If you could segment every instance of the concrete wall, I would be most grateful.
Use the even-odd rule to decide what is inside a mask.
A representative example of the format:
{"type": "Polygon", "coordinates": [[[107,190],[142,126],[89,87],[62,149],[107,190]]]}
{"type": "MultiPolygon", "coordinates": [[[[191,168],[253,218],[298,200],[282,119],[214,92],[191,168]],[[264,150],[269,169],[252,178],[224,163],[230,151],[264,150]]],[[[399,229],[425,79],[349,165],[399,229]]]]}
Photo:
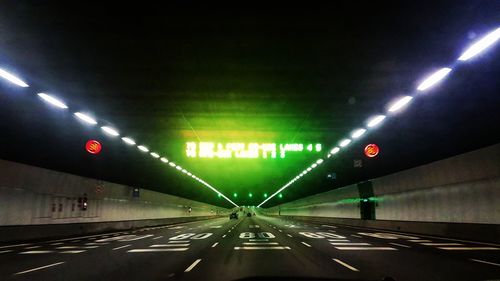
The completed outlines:
{"type": "Polygon", "coordinates": [[[495,145],[425,165],[372,180],[368,183],[352,185],[297,200],[264,210],[266,214],[309,217],[345,218],[345,222],[353,221],[347,219],[362,219],[361,212],[363,200],[374,203],[375,223],[385,221],[398,221],[400,230],[404,222],[454,223],[465,226],[469,224],[493,225],[498,232],[500,221],[500,144],[495,145]]]}
{"type": "MultiPolygon", "coordinates": [[[[133,196],[133,187],[121,185],[63,173],[7,161],[0,160],[0,240],[6,240],[5,230],[22,229],[17,226],[50,225],[65,225],[86,223],[90,229],[104,230],[96,225],[90,227],[90,223],[100,223],[107,222],[105,230],[113,229],[111,222],[120,222],[127,221],[135,223],[122,224],[116,223],[117,229],[125,225],[129,227],[142,225],[139,221],[158,222],[175,221],[174,218],[190,218],[197,219],[226,214],[229,210],[211,205],[144,189],[139,189],[139,196],[133,196]],[[78,198],[85,195],[88,199],[88,207],[85,211],[78,209],[78,198]]],[[[88,229],[83,228],[79,225],[80,233],[88,233],[88,229]]]]}

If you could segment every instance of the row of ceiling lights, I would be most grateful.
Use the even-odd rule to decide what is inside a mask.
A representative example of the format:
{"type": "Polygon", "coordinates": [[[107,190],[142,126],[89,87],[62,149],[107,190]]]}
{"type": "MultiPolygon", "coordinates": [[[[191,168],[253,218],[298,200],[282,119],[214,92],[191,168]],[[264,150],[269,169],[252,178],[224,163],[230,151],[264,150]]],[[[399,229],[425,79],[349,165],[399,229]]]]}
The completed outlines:
{"type": "MultiPolygon", "coordinates": [[[[129,137],[123,136],[121,138],[124,143],[130,146],[137,146],[138,150],[144,153],[149,153],[153,158],[157,159],[184,174],[192,178],[213,191],[236,207],[239,206],[211,185],[192,173],[164,157],[161,156],[157,153],[149,150],[148,146],[142,145],[137,145],[136,141],[129,137]]],[[[37,95],[44,101],[60,109],[68,109],[69,107],[61,100],[53,96],[46,93],[38,93],[37,95]]],[[[5,70],[0,68],[0,77],[5,79],[18,86],[26,88],[30,86],[29,85],[16,76],[5,70]]],[[[93,117],[88,114],[81,112],[73,112],[74,116],[88,125],[94,126],[98,124],[98,121],[93,117]]],[[[112,137],[119,137],[120,133],[117,129],[109,126],[101,126],[101,130],[106,134],[112,137]]]]}
{"type": "MultiPolygon", "coordinates": [[[[381,114],[371,117],[366,123],[366,127],[356,129],[351,133],[350,138],[345,138],[339,141],[338,146],[333,147],[325,157],[329,158],[336,154],[343,148],[348,146],[353,141],[359,138],[363,135],[370,129],[377,127],[385,119],[390,115],[394,114],[404,108],[413,100],[414,96],[410,95],[406,95],[397,99],[389,104],[385,114],[381,114]]],[[[480,53],[492,45],[498,40],[500,39],[500,26],[482,38],[468,48],[457,60],[461,62],[467,61],[480,53]]],[[[417,92],[424,92],[441,81],[452,71],[452,67],[445,67],[438,70],[424,79],[416,88],[417,92]]],[[[309,166],[287,183],[258,205],[260,207],[275,196],[287,188],[325,161],[321,158],[309,166]]]]}

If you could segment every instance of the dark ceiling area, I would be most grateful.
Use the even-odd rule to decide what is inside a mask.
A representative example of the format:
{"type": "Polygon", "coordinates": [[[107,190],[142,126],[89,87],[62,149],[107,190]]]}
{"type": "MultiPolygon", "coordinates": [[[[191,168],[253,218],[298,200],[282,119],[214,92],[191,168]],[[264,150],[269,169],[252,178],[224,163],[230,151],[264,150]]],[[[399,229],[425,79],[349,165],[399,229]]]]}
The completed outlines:
{"type": "Polygon", "coordinates": [[[162,192],[227,207],[232,206],[208,188],[136,148],[125,145],[119,138],[107,136],[96,126],[87,126],[76,120],[71,112],[86,111],[98,116],[100,125],[109,125],[192,172],[241,205],[256,205],[262,202],[265,192],[270,195],[319,158],[355,129],[363,126],[370,116],[385,112],[387,104],[400,95],[412,94],[421,79],[439,68],[453,65],[453,70],[443,82],[417,97],[409,107],[396,114],[284,191],[282,198],[272,198],[265,207],[392,173],[499,142],[500,98],[500,47],[494,46],[476,59],[461,64],[456,61],[464,49],[484,34],[498,27],[500,20],[500,3],[496,1],[411,1],[341,4],[310,7],[256,7],[250,8],[195,6],[120,7],[82,2],[81,6],[70,6],[62,1],[12,1],[0,3],[0,68],[12,70],[31,86],[22,89],[0,79],[0,158],[70,173],[162,192]],[[185,142],[322,143],[324,150],[321,154],[294,154],[282,159],[210,159],[188,158],[185,153],[185,142]],[[39,91],[55,95],[68,103],[69,110],[56,110],[40,100],[39,91]],[[87,153],[83,147],[88,139],[100,140],[104,150],[98,156],[87,153]],[[362,152],[367,143],[376,143],[382,150],[377,157],[368,159],[362,152]],[[360,159],[363,167],[354,167],[353,161],[360,159]],[[335,181],[326,176],[336,173],[335,181]]]}

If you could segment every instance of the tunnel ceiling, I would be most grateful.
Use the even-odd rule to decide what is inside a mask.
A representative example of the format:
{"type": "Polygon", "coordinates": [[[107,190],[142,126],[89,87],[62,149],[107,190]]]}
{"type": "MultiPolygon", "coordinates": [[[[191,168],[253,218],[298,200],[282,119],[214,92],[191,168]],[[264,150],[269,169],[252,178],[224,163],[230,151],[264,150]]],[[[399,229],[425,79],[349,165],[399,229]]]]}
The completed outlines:
{"type": "MultiPolygon", "coordinates": [[[[30,83],[30,88],[22,89],[0,80],[1,158],[71,173],[163,192],[223,206],[230,205],[207,188],[132,147],[125,146],[120,139],[104,135],[98,127],[85,126],[75,120],[70,111],[53,110],[33,93],[44,92],[54,94],[66,101],[71,108],[91,112],[110,125],[199,176],[239,204],[256,205],[315,161],[374,114],[384,113],[387,103],[399,95],[414,91],[418,82],[432,71],[455,62],[460,53],[480,35],[498,26],[498,1],[474,1],[375,3],[358,6],[327,6],[310,9],[299,7],[281,8],[175,7],[107,7],[100,4],[71,7],[63,2],[12,1],[0,4],[0,65],[13,70],[30,83]],[[289,153],[285,159],[206,159],[186,157],[185,143],[191,141],[281,143],[322,143],[323,153],[289,153]],[[97,156],[89,155],[83,148],[88,139],[100,140],[104,150],[97,156]]],[[[498,142],[499,99],[500,48],[494,47],[477,59],[457,67],[447,79],[399,113],[284,191],[282,198],[273,198],[265,207],[416,166],[498,142]],[[381,149],[380,155],[369,160],[362,152],[367,143],[377,143],[381,149]],[[362,160],[362,168],[353,167],[356,159],[362,160]],[[334,172],[337,179],[328,178],[334,172]]]]}

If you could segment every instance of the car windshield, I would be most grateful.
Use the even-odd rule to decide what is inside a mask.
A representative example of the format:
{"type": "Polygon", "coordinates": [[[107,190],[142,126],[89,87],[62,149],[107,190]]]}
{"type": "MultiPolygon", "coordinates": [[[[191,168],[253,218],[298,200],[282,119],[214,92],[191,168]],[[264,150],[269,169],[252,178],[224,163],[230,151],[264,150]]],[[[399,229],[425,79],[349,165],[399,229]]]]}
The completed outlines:
{"type": "Polygon", "coordinates": [[[452,1],[346,1],[266,3],[189,3],[170,1],[15,1],[0,1],[0,280],[11,280],[198,280],[208,281],[257,280],[500,280],[500,4],[498,0],[452,1]]]}

